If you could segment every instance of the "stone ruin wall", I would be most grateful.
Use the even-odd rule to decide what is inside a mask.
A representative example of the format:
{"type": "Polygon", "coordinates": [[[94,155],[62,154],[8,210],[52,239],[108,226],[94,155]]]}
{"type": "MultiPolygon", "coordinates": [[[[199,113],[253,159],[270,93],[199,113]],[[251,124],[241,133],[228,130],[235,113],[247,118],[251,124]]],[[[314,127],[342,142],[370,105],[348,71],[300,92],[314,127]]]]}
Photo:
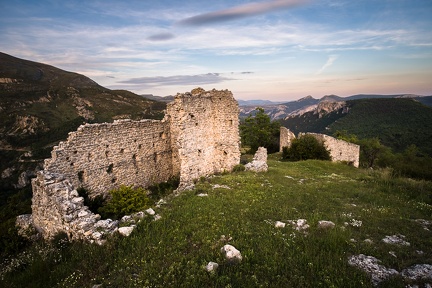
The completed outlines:
{"type": "Polygon", "coordinates": [[[155,183],[166,181],[174,175],[171,156],[172,152],[170,134],[168,122],[164,121],[150,120],[133,121],[129,120],[118,120],[113,123],[91,124],[81,125],[76,132],[70,133],[68,139],[57,146],[52,150],[50,159],[45,160],[44,170],[63,175],[77,188],[82,186],[94,195],[105,194],[110,190],[121,185],[148,186],[155,183]]]}
{"type": "Polygon", "coordinates": [[[337,162],[346,162],[357,168],[359,167],[360,146],[356,144],[347,142],[324,134],[312,133],[305,133],[308,135],[312,135],[318,140],[323,142],[325,147],[329,150],[332,161],[337,162]]]}
{"type": "Polygon", "coordinates": [[[206,91],[198,87],[190,93],[178,94],[173,102],[168,104],[166,116],[163,121],[151,120],[134,121],[130,120],[120,120],[113,123],[91,124],[81,125],[77,131],[70,133],[68,139],[52,149],[52,158],[45,160],[44,170],[40,171],[32,183],[33,190],[32,209],[33,224],[42,234],[44,238],[49,238],[61,231],[67,232],[72,239],[87,239],[91,241],[99,241],[102,234],[116,229],[117,223],[99,219],[99,215],[93,214],[83,203],[83,198],[78,195],[76,189],[80,187],[86,188],[90,193],[90,197],[102,194],[106,195],[108,191],[121,185],[130,185],[144,187],[169,180],[172,176],[180,176],[180,187],[186,187],[199,177],[230,170],[240,162],[240,141],[238,127],[238,104],[229,91],[206,91]]]}
{"type": "Polygon", "coordinates": [[[189,93],[176,97],[175,101],[168,104],[167,113],[171,118],[171,132],[179,155],[172,155],[179,160],[174,163],[181,163],[180,168],[180,181],[182,185],[189,185],[193,180],[203,176],[225,171],[229,171],[240,162],[240,153],[239,120],[238,116],[239,112],[238,105],[231,92],[227,91],[215,91],[206,92],[202,89],[198,88],[189,93]]]}
{"type": "MultiPolygon", "coordinates": [[[[300,133],[299,137],[306,134],[314,136],[317,140],[323,142],[325,147],[329,150],[332,161],[337,162],[347,162],[355,167],[359,168],[360,147],[359,145],[351,143],[341,140],[335,138],[324,134],[312,133],[300,133]]],[[[280,127],[280,149],[282,152],[282,147],[290,147],[292,140],[296,138],[294,133],[285,127],[280,127]]]]}
{"type": "Polygon", "coordinates": [[[290,147],[292,140],[296,138],[295,134],[285,127],[281,126],[280,129],[280,151],[281,153],[283,151],[283,147],[290,147]]]}

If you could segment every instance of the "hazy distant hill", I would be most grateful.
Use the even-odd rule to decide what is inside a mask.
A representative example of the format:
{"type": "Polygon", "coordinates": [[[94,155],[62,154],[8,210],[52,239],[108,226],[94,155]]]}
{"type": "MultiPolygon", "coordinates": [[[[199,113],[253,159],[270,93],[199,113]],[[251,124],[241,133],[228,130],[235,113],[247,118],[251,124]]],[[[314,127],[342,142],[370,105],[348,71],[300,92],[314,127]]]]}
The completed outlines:
{"type": "Polygon", "coordinates": [[[240,108],[240,117],[244,118],[253,113],[257,106],[264,109],[266,113],[270,116],[272,120],[283,119],[287,117],[304,113],[317,109],[319,103],[326,102],[341,102],[351,100],[363,99],[394,98],[412,98],[428,106],[432,106],[432,97],[428,96],[428,97],[410,94],[381,95],[375,94],[359,94],[346,97],[342,97],[335,95],[326,95],[319,99],[316,99],[310,96],[305,97],[295,101],[283,102],[274,102],[266,100],[249,100],[251,101],[238,100],[240,108]]]}
{"type": "MultiPolygon", "coordinates": [[[[314,132],[323,133],[331,135],[338,130],[354,134],[361,138],[379,137],[384,145],[391,147],[396,151],[401,151],[411,144],[414,144],[427,154],[432,155],[432,117],[432,108],[421,103],[416,98],[386,98],[349,100],[343,105],[327,113],[317,113],[317,110],[311,111],[287,118],[281,121],[283,125],[291,130],[295,133],[302,132],[314,132]]],[[[426,102],[431,100],[432,96],[419,97],[426,102]]]]}
{"type": "Polygon", "coordinates": [[[8,183],[17,183],[18,177],[23,171],[32,170],[39,161],[49,155],[50,147],[59,141],[67,137],[68,132],[75,130],[83,122],[111,122],[115,119],[126,118],[138,119],[147,118],[161,118],[165,103],[149,100],[128,91],[110,90],[99,85],[91,79],[79,74],[65,71],[52,66],[17,58],[0,52],[0,175],[0,188],[8,183]]]}
{"type": "Polygon", "coordinates": [[[165,102],[167,103],[172,101],[174,100],[174,96],[156,96],[152,94],[143,94],[139,96],[141,96],[147,99],[156,101],[165,102]]]}

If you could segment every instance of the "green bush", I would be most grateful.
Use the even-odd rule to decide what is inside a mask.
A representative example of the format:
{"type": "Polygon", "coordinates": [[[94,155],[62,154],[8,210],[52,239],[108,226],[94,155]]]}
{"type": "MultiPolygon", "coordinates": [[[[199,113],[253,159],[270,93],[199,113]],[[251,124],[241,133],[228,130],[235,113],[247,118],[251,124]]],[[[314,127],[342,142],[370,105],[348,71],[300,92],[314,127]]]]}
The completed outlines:
{"type": "Polygon", "coordinates": [[[282,158],[292,161],[298,161],[310,159],[325,160],[331,160],[330,154],[328,150],[324,147],[323,143],[319,141],[314,137],[310,135],[305,135],[293,140],[290,147],[283,147],[282,158]]]}
{"type": "Polygon", "coordinates": [[[109,191],[110,196],[108,201],[104,205],[98,209],[98,211],[102,218],[120,219],[123,216],[144,210],[150,207],[151,203],[150,199],[147,195],[147,190],[140,188],[135,189],[130,186],[122,185],[120,188],[109,191]]]}
{"type": "Polygon", "coordinates": [[[238,172],[245,171],[245,166],[242,164],[238,164],[234,166],[232,170],[232,172],[238,172]]]}

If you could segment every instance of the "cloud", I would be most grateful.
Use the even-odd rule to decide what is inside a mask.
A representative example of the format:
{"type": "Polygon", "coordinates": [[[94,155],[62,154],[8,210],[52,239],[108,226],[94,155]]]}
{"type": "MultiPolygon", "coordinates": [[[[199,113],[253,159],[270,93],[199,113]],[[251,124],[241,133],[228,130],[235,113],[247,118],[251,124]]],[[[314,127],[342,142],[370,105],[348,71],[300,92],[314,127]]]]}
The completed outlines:
{"type": "Polygon", "coordinates": [[[324,70],[333,65],[334,61],[339,57],[336,55],[330,55],[328,58],[327,62],[326,62],[316,74],[317,75],[321,74],[324,70]]]}
{"type": "Polygon", "coordinates": [[[150,35],[152,36],[147,37],[148,40],[153,41],[164,41],[169,40],[175,38],[175,35],[171,33],[167,32],[163,32],[165,33],[161,33],[150,35]]]}
{"type": "Polygon", "coordinates": [[[309,2],[306,0],[274,0],[270,1],[250,3],[223,10],[207,13],[201,14],[180,20],[176,23],[185,26],[198,26],[202,25],[222,22],[229,21],[256,15],[263,14],[267,12],[276,11],[282,9],[286,9],[300,5],[309,2]]]}
{"type": "Polygon", "coordinates": [[[220,83],[224,81],[235,80],[234,78],[229,78],[221,76],[219,73],[206,73],[208,74],[190,75],[162,76],[133,78],[128,80],[122,81],[117,82],[123,84],[137,85],[141,87],[153,87],[157,86],[178,85],[196,85],[211,84],[220,83]]]}

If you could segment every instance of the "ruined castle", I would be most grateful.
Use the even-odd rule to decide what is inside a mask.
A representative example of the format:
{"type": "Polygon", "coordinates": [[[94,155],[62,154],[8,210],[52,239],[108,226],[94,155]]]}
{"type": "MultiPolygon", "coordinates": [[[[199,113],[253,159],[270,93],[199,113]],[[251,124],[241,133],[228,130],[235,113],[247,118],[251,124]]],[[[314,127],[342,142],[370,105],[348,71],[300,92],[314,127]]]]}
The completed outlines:
{"type": "Polygon", "coordinates": [[[81,187],[89,191],[91,197],[98,195],[107,195],[108,191],[123,185],[129,185],[145,187],[166,181],[173,177],[180,177],[180,188],[185,188],[199,177],[230,170],[240,162],[240,141],[238,128],[239,124],[238,116],[239,111],[237,102],[230,91],[205,91],[201,88],[196,88],[189,93],[177,94],[174,101],[167,105],[166,115],[163,120],[143,120],[139,121],[119,120],[113,123],[91,124],[81,125],[77,131],[70,133],[66,141],[53,148],[50,159],[45,159],[44,168],[33,181],[32,217],[34,226],[39,230],[44,238],[49,238],[59,232],[65,232],[74,239],[100,240],[102,227],[110,230],[114,224],[101,220],[85,206],[83,198],[79,196],[76,189],[81,187]]]}

